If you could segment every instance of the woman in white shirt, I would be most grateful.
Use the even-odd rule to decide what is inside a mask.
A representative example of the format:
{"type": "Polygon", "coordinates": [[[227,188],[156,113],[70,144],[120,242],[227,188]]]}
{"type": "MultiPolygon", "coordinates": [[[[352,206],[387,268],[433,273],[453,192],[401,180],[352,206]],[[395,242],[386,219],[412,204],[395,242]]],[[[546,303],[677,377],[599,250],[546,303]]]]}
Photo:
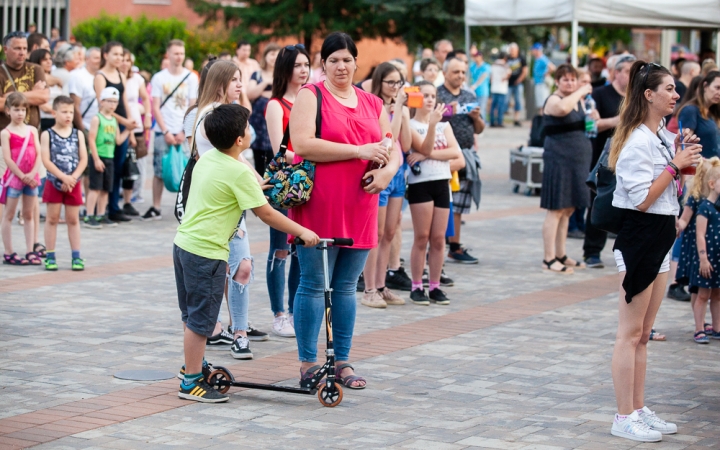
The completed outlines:
{"type": "Polygon", "coordinates": [[[647,358],[647,345],[652,326],[664,295],[669,267],[669,252],[676,237],[676,219],[679,211],[680,171],[698,162],[700,149],[696,136],[685,136],[685,150],[674,151],[681,146],[680,138],[663,128],[663,117],[671,113],[679,97],[675,90],[675,81],[668,70],[656,64],[637,61],[632,66],[626,95],[612,143],[608,165],[616,171],[617,184],[613,199],[613,206],[624,210],[623,223],[615,243],[614,252],[620,276],[619,322],[612,362],[612,373],[618,409],[610,434],[637,441],[650,442],[660,441],[663,435],[677,432],[677,425],[660,420],[644,403],[644,393],[647,358]]]}

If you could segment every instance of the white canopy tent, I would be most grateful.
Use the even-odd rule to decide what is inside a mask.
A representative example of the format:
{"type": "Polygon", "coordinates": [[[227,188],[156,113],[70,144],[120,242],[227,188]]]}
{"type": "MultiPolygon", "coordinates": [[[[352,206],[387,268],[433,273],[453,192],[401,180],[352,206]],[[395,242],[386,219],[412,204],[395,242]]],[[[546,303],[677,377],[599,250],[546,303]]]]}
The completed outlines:
{"type": "Polygon", "coordinates": [[[718,65],[720,65],[720,0],[545,0],[465,0],[466,41],[469,46],[469,34],[470,26],[516,26],[562,24],[571,23],[572,42],[571,51],[573,65],[577,65],[577,40],[579,24],[607,24],[642,27],[718,29],[716,54],[718,65]]]}

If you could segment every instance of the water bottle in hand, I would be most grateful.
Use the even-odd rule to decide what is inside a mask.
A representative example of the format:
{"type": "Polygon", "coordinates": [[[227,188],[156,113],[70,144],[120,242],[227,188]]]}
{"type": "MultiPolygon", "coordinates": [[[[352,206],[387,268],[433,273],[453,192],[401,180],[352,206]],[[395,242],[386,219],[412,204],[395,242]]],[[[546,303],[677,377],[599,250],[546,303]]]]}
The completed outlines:
{"type": "Polygon", "coordinates": [[[585,120],[585,133],[588,138],[593,138],[597,137],[598,131],[597,125],[597,121],[590,116],[591,112],[596,108],[596,104],[594,100],[591,95],[586,95],[584,104],[585,120]]]}
{"type": "MultiPolygon", "coordinates": [[[[387,133],[384,138],[381,142],[381,146],[385,147],[389,152],[392,147],[393,143],[392,133],[387,133]]],[[[375,161],[369,161],[365,174],[371,171],[382,168],[384,165],[375,161]]],[[[362,179],[362,186],[365,187],[369,185],[373,182],[374,178],[373,176],[362,179]]]]}

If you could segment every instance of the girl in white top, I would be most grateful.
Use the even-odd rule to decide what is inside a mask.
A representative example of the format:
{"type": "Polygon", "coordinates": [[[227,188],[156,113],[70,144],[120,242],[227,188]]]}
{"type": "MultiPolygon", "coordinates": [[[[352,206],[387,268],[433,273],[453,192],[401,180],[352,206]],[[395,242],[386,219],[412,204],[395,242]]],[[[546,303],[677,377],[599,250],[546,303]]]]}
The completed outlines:
{"type": "MultiPolygon", "coordinates": [[[[460,148],[449,124],[441,122],[445,105],[436,103],[437,90],[432,83],[425,81],[417,83],[424,99],[422,108],[416,109],[414,118],[410,122],[412,137],[412,151],[407,158],[408,165],[413,166],[419,162],[420,173],[411,170],[408,180],[408,195],[414,230],[414,241],[411,253],[411,266],[412,284],[411,299],[415,304],[428,305],[431,299],[440,304],[448,304],[449,302],[439,287],[445,248],[445,234],[447,230],[451,195],[449,184],[451,177],[451,162],[464,160],[460,148]],[[430,246],[428,259],[429,269],[429,295],[424,292],[422,280],[428,242],[430,246]]],[[[461,165],[453,170],[464,167],[461,165]]]]}
{"type": "Polygon", "coordinates": [[[663,129],[663,117],[671,113],[679,96],[675,91],[675,81],[668,70],[656,64],[637,60],[631,68],[628,87],[611,147],[609,165],[615,170],[617,183],[612,206],[624,209],[624,219],[614,247],[616,261],[620,275],[619,322],[612,362],[612,373],[618,409],[610,434],[633,440],[647,442],[661,441],[663,435],[677,432],[677,425],[661,420],[645,406],[644,398],[647,349],[651,329],[665,292],[669,262],[668,255],[676,236],[676,222],[679,209],[678,197],[681,170],[699,162],[700,147],[695,136],[685,136],[684,151],[679,138],[663,129]]]}

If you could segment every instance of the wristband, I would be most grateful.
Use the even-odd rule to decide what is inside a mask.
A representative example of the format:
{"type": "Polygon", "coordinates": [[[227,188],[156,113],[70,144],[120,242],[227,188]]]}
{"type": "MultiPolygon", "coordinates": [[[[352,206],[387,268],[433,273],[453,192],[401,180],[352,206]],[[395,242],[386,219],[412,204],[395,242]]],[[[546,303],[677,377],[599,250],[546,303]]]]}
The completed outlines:
{"type": "Polygon", "coordinates": [[[673,179],[677,179],[678,175],[678,173],[675,168],[674,168],[669,165],[665,167],[665,170],[669,172],[672,175],[673,179]]]}
{"type": "Polygon", "coordinates": [[[672,162],[669,162],[668,165],[674,169],[674,170],[678,175],[678,177],[680,173],[680,169],[672,162]]]}

